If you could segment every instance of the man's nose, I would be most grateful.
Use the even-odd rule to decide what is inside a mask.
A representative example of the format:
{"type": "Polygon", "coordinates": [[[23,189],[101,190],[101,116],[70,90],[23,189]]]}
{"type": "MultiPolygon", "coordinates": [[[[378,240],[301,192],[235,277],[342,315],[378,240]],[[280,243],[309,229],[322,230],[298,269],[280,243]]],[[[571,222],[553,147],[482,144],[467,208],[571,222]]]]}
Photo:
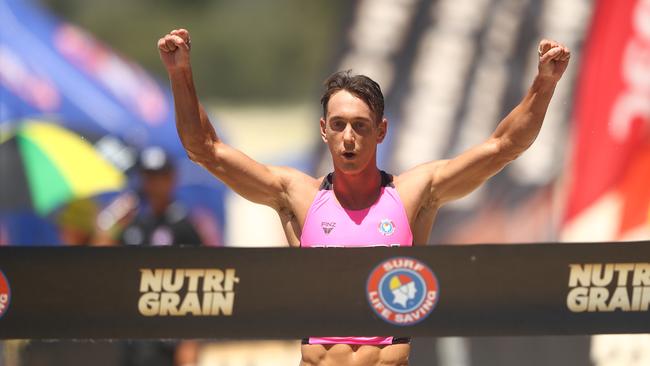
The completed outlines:
{"type": "Polygon", "coordinates": [[[350,144],[354,145],[355,139],[355,134],[351,124],[347,124],[343,132],[343,138],[344,142],[346,145],[350,144]]]}

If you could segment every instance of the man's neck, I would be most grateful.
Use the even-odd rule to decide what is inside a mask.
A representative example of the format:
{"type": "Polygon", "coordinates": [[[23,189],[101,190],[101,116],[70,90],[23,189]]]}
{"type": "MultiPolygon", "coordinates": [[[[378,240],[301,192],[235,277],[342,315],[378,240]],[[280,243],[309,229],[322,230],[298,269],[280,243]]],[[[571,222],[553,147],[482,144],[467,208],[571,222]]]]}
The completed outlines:
{"type": "Polygon", "coordinates": [[[171,203],[171,199],[163,198],[157,198],[159,199],[154,199],[150,200],[150,205],[152,214],[156,217],[158,218],[163,216],[166,212],[171,203]]]}
{"type": "Polygon", "coordinates": [[[375,165],[371,168],[367,169],[357,174],[347,174],[335,168],[332,184],[335,195],[340,204],[346,209],[357,210],[368,208],[376,201],[380,193],[381,185],[381,175],[379,170],[375,165]]]}

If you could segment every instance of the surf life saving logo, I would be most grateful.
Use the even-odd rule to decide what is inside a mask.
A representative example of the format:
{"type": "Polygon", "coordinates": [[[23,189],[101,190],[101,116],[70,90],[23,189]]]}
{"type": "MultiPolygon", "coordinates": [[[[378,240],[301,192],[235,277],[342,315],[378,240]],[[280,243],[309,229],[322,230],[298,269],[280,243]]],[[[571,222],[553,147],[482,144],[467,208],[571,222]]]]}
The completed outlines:
{"type": "Polygon", "coordinates": [[[0,319],[5,314],[8,309],[11,297],[9,283],[4,273],[0,269],[0,319]]]}
{"type": "Polygon", "coordinates": [[[382,220],[381,220],[378,228],[380,233],[385,236],[389,236],[393,234],[395,231],[395,226],[393,222],[389,219],[384,219],[382,220]]]}
{"type": "Polygon", "coordinates": [[[383,262],[373,269],[368,278],[366,289],[369,305],[382,319],[394,325],[409,326],[420,322],[430,315],[438,302],[439,294],[439,283],[433,272],[428,266],[416,259],[405,257],[394,257],[383,262]]]}

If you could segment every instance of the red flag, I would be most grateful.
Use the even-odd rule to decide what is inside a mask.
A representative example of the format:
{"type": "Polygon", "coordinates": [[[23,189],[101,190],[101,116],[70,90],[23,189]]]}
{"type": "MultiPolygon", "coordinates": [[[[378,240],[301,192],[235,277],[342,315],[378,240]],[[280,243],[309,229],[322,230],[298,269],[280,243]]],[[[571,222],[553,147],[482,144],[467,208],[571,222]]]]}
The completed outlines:
{"type": "Polygon", "coordinates": [[[575,109],[574,152],[570,169],[569,196],[564,220],[565,238],[580,240],[612,240],[626,237],[631,232],[640,228],[650,229],[649,213],[650,207],[650,0],[604,0],[598,2],[587,43],[584,51],[575,109]],[[612,228],[607,235],[594,226],[595,217],[611,220],[612,228]],[[608,237],[585,237],[597,231],[608,237]],[[585,220],[586,214],[591,219],[585,220]]]}

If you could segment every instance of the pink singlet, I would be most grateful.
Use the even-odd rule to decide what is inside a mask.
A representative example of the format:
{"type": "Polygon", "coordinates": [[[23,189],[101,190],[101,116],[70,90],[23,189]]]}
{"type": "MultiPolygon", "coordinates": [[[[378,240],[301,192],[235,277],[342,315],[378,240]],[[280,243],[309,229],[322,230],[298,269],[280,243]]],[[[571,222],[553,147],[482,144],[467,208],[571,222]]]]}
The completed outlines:
{"type": "MultiPolygon", "coordinates": [[[[361,247],[384,246],[412,246],[413,238],[406,212],[397,192],[392,183],[392,176],[381,171],[381,189],[379,198],[373,205],[366,209],[360,210],[349,210],[342,207],[337,201],[332,186],[332,173],[325,177],[315,198],[308,211],[302,231],[301,240],[301,247],[305,248],[316,247],[361,247]]],[[[303,340],[303,344],[358,344],[381,345],[410,342],[408,338],[384,337],[327,337],[321,338],[311,337],[303,340]]]]}

